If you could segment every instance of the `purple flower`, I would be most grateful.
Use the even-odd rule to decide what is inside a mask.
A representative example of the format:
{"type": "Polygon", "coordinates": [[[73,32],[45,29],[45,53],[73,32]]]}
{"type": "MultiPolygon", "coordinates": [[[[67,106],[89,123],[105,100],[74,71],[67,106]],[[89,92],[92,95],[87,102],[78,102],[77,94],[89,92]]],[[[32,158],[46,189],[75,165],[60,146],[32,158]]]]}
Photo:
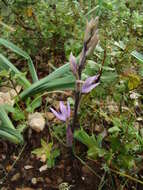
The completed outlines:
{"type": "Polygon", "coordinates": [[[67,104],[67,108],[61,100],[60,102],[60,112],[58,112],[52,108],[50,108],[50,109],[55,116],[60,120],[65,121],[70,117],[70,105],[68,101],[67,104]]]}
{"type": "Polygon", "coordinates": [[[88,93],[97,86],[99,85],[99,82],[97,82],[98,80],[99,75],[95,75],[95,76],[90,77],[86,79],[82,86],[81,92],[84,93],[88,93]]]}
{"type": "Polygon", "coordinates": [[[68,147],[71,147],[73,142],[73,134],[71,128],[71,127],[69,124],[66,130],[66,143],[68,147]]]}
{"type": "Polygon", "coordinates": [[[75,56],[73,56],[72,52],[71,52],[69,60],[70,66],[70,68],[74,75],[77,76],[77,70],[78,70],[75,56]]]}

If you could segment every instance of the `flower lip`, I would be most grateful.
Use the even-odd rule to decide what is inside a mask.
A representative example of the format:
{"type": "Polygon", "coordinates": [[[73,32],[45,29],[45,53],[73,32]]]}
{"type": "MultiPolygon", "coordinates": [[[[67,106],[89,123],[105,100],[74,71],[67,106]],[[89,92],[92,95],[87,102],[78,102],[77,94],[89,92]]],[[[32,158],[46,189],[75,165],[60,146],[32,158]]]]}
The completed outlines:
{"type": "Polygon", "coordinates": [[[86,79],[82,86],[81,92],[84,93],[88,93],[97,86],[99,85],[98,79],[99,77],[99,75],[95,75],[95,76],[90,77],[86,79]]]}
{"type": "Polygon", "coordinates": [[[67,108],[61,100],[60,102],[60,111],[58,112],[52,108],[50,108],[50,109],[55,116],[60,120],[62,121],[66,121],[70,116],[70,105],[67,101],[67,108]]]}

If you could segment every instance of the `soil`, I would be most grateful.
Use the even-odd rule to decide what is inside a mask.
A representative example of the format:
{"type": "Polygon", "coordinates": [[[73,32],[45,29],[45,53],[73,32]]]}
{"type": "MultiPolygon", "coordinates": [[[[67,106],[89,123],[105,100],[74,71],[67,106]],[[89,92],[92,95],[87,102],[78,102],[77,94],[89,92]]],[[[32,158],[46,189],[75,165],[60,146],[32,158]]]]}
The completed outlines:
{"type": "MultiPolygon", "coordinates": [[[[31,153],[32,150],[40,146],[40,138],[47,139],[48,137],[48,129],[46,128],[43,132],[39,134],[40,133],[32,132],[31,138],[27,138],[28,134],[29,133],[25,134],[26,144],[20,156],[20,154],[22,147],[14,145],[8,142],[0,141],[0,184],[1,190],[33,190],[31,189],[40,190],[54,190],[61,189],[58,187],[63,186],[67,183],[70,188],[68,189],[84,190],[88,189],[89,190],[96,189],[100,181],[92,172],[77,159],[72,156],[69,151],[65,148],[61,147],[61,156],[57,160],[56,166],[51,169],[47,169],[41,172],[38,169],[46,163],[43,163],[32,154],[31,153]]],[[[96,172],[98,168],[94,166],[96,172]]]]}

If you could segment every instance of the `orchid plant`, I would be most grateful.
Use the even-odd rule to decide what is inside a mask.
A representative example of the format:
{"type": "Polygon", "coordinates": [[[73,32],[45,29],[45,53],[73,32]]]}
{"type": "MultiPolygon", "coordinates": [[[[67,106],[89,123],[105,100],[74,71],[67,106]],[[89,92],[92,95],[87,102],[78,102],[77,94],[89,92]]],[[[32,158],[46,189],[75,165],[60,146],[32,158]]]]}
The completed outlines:
{"type": "Polygon", "coordinates": [[[72,124],[72,132],[74,132],[74,129],[78,127],[79,127],[78,118],[78,111],[81,98],[83,94],[88,93],[99,85],[100,77],[102,73],[102,69],[100,69],[99,73],[96,75],[92,76],[88,78],[84,81],[81,80],[82,73],[84,69],[86,64],[86,60],[89,55],[93,52],[97,44],[98,44],[99,38],[97,26],[98,26],[98,17],[95,18],[97,19],[91,19],[89,23],[87,20],[87,23],[84,37],[84,41],[82,50],[80,54],[79,60],[77,63],[77,60],[75,56],[71,53],[69,58],[70,66],[72,72],[76,79],[75,94],[75,99],[74,112],[72,124]]]}
{"type": "Polygon", "coordinates": [[[98,32],[97,28],[98,24],[98,17],[95,18],[97,19],[91,19],[89,23],[87,20],[87,25],[86,27],[84,39],[83,48],[80,54],[79,60],[77,63],[77,60],[75,56],[71,53],[69,58],[70,68],[72,72],[76,79],[75,88],[75,98],[74,111],[72,120],[72,124],[70,124],[70,106],[68,102],[66,107],[63,102],[60,102],[60,111],[58,112],[52,108],[50,108],[50,109],[55,116],[60,120],[66,122],[67,127],[66,136],[67,146],[71,147],[72,146],[73,138],[73,133],[75,129],[75,128],[79,127],[78,118],[78,111],[81,98],[83,94],[88,93],[99,85],[100,78],[102,73],[102,67],[100,70],[98,74],[90,77],[88,78],[84,81],[82,81],[81,77],[83,70],[85,67],[87,56],[89,56],[93,51],[97,44],[99,40],[98,32]]]}

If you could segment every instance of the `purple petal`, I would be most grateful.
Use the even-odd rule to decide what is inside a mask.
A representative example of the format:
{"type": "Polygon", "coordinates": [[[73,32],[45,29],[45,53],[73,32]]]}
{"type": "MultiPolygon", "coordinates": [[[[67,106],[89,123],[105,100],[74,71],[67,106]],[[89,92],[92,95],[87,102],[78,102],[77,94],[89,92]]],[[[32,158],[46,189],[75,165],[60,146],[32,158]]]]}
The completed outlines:
{"type": "Polygon", "coordinates": [[[59,113],[52,108],[49,109],[52,111],[52,112],[59,120],[66,121],[65,117],[60,113],[59,113]]]}
{"type": "Polygon", "coordinates": [[[63,102],[61,100],[60,103],[60,109],[61,113],[65,119],[66,121],[67,117],[67,109],[63,102]]]}
{"type": "Polygon", "coordinates": [[[98,83],[94,83],[96,84],[91,84],[87,86],[88,85],[83,85],[82,88],[81,92],[84,93],[88,93],[97,86],[100,84],[98,83]]]}
{"type": "Polygon", "coordinates": [[[70,115],[70,105],[68,101],[67,103],[67,116],[69,119],[70,115]]]}
{"type": "Polygon", "coordinates": [[[77,71],[77,68],[76,59],[73,55],[72,52],[71,52],[69,60],[70,64],[71,71],[76,75],[77,71]]]}
{"type": "Polygon", "coordinates": [[[90,77],[86,79],[83,85],[87,86],[86,85],[88,86],[89,85],[96,81],[97,80],[99,75],[95,75],[95,76],[90,77]]]}
{"type": "Polygon", "coordinates": [[[66,134],[66,143],[68,147],[71,147],[73,142],[73,135],[70,125],[67,127],[66,134]]]}

